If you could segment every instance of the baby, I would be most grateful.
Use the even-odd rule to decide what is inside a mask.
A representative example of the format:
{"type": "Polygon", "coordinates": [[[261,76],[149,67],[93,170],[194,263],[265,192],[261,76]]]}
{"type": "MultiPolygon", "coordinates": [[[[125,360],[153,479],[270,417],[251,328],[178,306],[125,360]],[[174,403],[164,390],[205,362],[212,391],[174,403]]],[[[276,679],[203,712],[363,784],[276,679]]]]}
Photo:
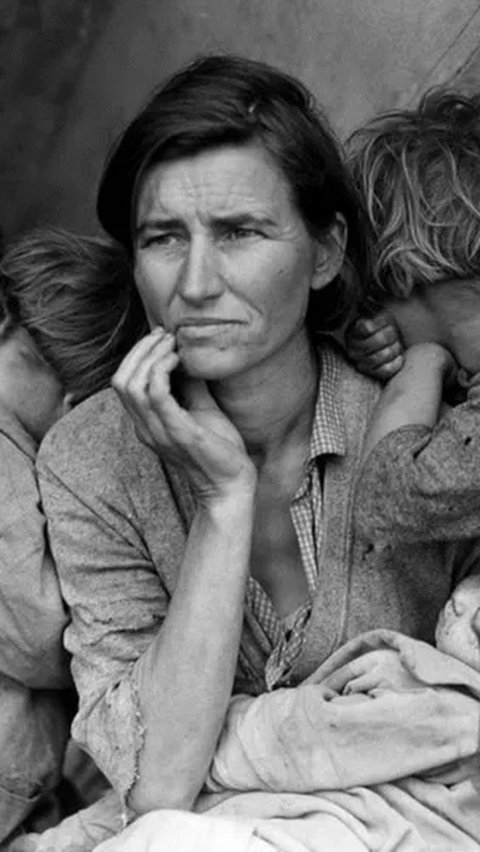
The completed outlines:
{"type": "MultiPolygon", "coordinates": [[[[480,573],[466,578],[458,584],[439,615],[435,633],[435,643],[437,650],[466,664],[480,673],[480,573]]],[[[324,689],[332,689],[331,700],[339,696],[370,695],[380,689],[404,690],[418,687],[419,683],[413,672],[405,667],[400,655],[393,650],[372,650],[359,657],[340,672],[336,672],[324,680],[324,689]]]]}
{"type": "Polygon", "coordinates": [[[480,672],[480,575],[473,575],[460,582],[440,614],[437,624],[435,639],[437,649],[458,659],[480,672]]]}

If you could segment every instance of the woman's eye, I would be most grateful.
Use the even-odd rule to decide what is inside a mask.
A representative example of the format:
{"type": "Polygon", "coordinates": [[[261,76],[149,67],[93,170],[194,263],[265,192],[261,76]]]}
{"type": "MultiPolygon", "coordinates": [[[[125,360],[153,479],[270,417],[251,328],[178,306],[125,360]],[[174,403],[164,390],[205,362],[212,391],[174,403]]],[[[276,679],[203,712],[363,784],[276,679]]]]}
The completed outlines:
{"type": "Polygon", "coordinates": [[[225,232],[225,237],[230,240],[240,240],[258,236],[259,232],[255,228],[243,227],[237,227],[229,229],[225,232]]]}
{"type": "Polygon", "coordinates": [[[180,234],[169,232],[152,234],[145,237],[142,243],[142,247],[151,247],[158,246],[167,248],[176,246],[180,242],[182,238],[180,234]]]}

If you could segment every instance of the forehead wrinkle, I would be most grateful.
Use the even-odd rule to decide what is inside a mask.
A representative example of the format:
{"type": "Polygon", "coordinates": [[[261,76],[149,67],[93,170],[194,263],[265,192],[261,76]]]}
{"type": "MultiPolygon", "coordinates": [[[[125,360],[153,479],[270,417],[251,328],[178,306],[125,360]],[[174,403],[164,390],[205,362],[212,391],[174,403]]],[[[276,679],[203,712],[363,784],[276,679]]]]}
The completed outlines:
{"type": "Polygon", "coordinates": [[[201,162],[185,165],[177,163],[157,167],[147,178],[139,195],[138,217],[164,217],[170,219],[193,216],[210,220],[235,215],[265,215],[278,212],[285,197],[289,198],[288,187],[267,163],[253,163],[244,172],[234,165],[230,170],[224,164],[222,169],[208,168],[201,162]],[[176,174],[168,174],[175,169],[176,174]]]}

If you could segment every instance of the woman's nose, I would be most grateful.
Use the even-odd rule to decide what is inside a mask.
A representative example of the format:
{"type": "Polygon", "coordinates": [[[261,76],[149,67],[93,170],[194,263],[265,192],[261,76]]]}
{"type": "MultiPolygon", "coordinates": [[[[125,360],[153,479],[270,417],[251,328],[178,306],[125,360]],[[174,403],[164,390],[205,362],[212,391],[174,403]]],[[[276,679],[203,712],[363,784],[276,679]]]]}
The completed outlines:
{"type": "Polygon", "coordinates": [[[198,241],[192,240],[188,254],[184,261],[180,274],[177,287],[180,294],[185,301],[198,302],[218,297],[223,290],[222,281],[218,271],[215,254],[215,249],[210,242],[204,239],[198,241]]]}

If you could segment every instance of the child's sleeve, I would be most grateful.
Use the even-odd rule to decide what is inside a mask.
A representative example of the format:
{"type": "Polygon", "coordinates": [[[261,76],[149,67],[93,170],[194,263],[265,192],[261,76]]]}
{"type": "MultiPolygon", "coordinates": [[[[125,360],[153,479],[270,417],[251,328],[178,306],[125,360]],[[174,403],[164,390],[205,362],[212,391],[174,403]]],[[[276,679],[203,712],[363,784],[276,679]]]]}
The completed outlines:
{"type": "Polygon", "coordinates": [[[355,522],[361,532],[369,536],[375,536],[383,532],[389,537],[406,541],[455,540],[480,536],[480,400],[472,396],[467,402],[449,410],[433,428],[418,425],[404,426],[383,437],[366,458],[357,486],[355,498],[355,522]]]}
{"type": "Polygon", "coordinates": [[[71,685],[67,655],[63,648],[62,635],[68,618],[61,597],[55,567],[47,546],[44,515],[41,510],[37,483],[33,463],[19,448],[4,435],[0,433],[0,452],[1,466],[0,489],[2,510],[0,516],[0,672],[32,688],[57,688],[71,685]]]}

